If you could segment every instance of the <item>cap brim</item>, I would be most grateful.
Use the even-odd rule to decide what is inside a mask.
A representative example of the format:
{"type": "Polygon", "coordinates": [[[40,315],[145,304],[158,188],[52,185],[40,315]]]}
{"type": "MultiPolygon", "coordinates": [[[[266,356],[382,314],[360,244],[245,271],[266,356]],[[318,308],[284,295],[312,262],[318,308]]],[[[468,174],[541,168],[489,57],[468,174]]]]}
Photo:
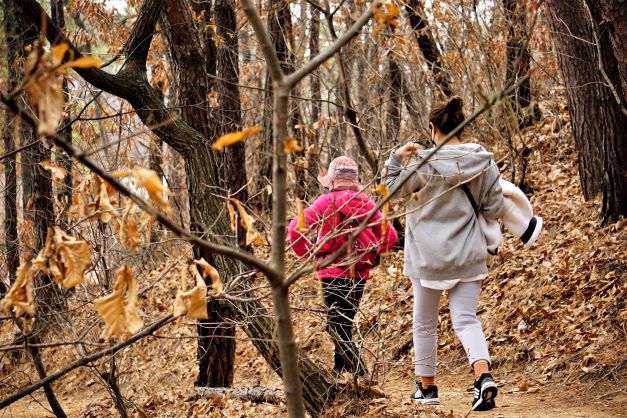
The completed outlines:
{"type": "Polygon", "coordinates": [[[328,176],[328,172],[327,171],[323,171],[318,174],[317,178],[321,185],[327,188],[329,188],[331,184],[331,180],[333,180],[328,176]]]}

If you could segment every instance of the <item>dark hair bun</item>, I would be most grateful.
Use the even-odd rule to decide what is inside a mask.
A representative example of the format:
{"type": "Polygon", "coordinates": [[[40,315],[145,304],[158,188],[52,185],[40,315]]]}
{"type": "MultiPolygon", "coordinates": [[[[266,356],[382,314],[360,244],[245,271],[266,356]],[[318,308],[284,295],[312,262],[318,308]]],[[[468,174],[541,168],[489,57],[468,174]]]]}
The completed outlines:
{"type": "Polygon", "coordinates": [[[458,96],[453,96],[448,102],[446,108],[449,113],[456,113],[461,110],[463,106],[463,102],[462,98],[458,96]]]}

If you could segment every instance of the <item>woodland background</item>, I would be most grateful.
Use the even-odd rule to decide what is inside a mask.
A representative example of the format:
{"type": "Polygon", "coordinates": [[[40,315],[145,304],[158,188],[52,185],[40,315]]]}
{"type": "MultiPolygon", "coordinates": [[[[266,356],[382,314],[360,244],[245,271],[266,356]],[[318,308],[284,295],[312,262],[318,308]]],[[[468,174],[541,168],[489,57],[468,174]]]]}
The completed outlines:
{"type": "Polygon", "coordinates": [[[540,243],[528,250],[509,236],[497,257],[482,295],[480,310],[501,388],[496,416],[620,416],[626,408],[626,273],[627,49],[627,4],[618,0],[539,0],[362,2],[358,1],[146,0],[142,1],[2,0],[2,108],[2,250],[0,340],[0,416],[252,416],[265,415],[314,416],[466,416],[471,378],[443,301],[440,344],[443,408],[422,410],[408,401],[413,385],[411,334],[411,284],[402,274],[402,248],[388,255],[374,272],[358,316],[358,337],[376,385],[330,374],[332,344],[326,333],[319,284],[312,278],[313,260],[296,260],[285,241],[285,225],[321,191],[315,177],[335,156],[347,154],[359,161],[364,185],[399,230],[403,229],[403,202],[388,199],[391,191],[377,187],[383,162],[395,146],[413,140],[430,147],[426,116],[433,102],[456,94],[463,97],[469,120],[464,136],[493,150],[504,177],[523,189],[546,224],[540,243]],[[233,390],[225,397],[196,388],[248,388],[270,387],[268,402],[260,402],[258,388],[241,397],[233,390]]]}

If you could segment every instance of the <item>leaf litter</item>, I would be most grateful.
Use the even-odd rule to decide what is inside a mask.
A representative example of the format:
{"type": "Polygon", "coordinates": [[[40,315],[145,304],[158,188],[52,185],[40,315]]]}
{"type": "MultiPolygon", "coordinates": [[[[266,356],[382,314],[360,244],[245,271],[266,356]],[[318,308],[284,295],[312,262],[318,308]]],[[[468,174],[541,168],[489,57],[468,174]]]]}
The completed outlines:
{"type": "MultiPolygon", "coordinates": [[[[579,402],[569,394],[585,387],[592,396],[590,406],[596,413],[611,405],[613,395],[624,406],[624,397],[614,391],[626,383],[624,344],[626,335],[627,253],[626,219],[602,227],[597,224],[600,201],[582,201],[574,152],[565,127],[563,132],[548,132],[525,139],[533,151],[529,158],[528,183],[533,190],[529,194],[533,207],[546,223],[540,242],[528,250],[510,236],[506,238],[483,289],[479,311],[487,336],[500,389],[498,416],[525,416],[534,406],[546,416],[572,416],[572,410],[579,402]],[[549,412],[545,398],[564,411],[549,412]]],[[[402,251],[385,256],[381,265],[374,270],[359,311],[356,336],[364,348],[366,360],[379,389],[386,395],[367,398],[339,397],[326,416],[404,417],[409,416],[460,417],[466,415],[470,375],[463,351],[453,332],[446,302],[443,297],[438,351],[443,395],[450,397],[451,408],[424,409],[411,404],[406,398],[413,386],[412,349],[394,359],[393,353],[411,336],[411,283],[402,274],[402,251]]],[[[255,404],[232,399],[185,401],[196,377],[196,321],[183,319],[180,325],[171,324],[116,355],[120,370],[120,386],[124,395],[150,416],[285,416],[285,405],[255,404]]],[[[180,272],[169,267],[176,256],[189,254],[184,268],[196,270],[189,246],[178,244],[177,250],[150,271],[138,271],[139,290],[134,291],[125,272],[124,284],[113,288],[128,301],[132,293],[137,293],[135,316],[127,330],[137,329],[138,312],[147,322],[171,310],[182,284],[180,272]]],[[[333,346],[326,332],[319,284],[309,276],[295,283],[291,297],[298,343],[316,364],[331,370],[333,346]]],[[[86,368],[62,378],[56,386],[65,405],[80,390],[82,402],[76,405],[76,414],[99,410],[94,416],[116,414],[112,401],[94,382],[86,368]]],[[[281,381],[260,356],[240,329],[236,331],[235,387],[260,385],[281,388],[281,381]]],[[[41,351],[48,369],[53,370],[78,357],[74,350],[54,349],[41,351]]],[[[83,327],[94,317],[88,306],[78,311],[81,301],[78,297],[69,302],[79,315],[85,315],[83,327]]],[[[251,215],[237,208],[242,222],[255,235],[251,215]]],[[[27,379],[37,379],[33,370],[11,382],[23,386],[27,379]]],[[[28,314],[28,291],[25,284],[19,293],[28,314]]],[[[116,300],[115,318],[122,317],[127,308],[116,300]]],[[[4,324],[2,342],[10,342],[11,334],[4,324]]],[[[25,399],[12,406],[13,412],[30,404],[25,399]]],[[[0,369],[9,373],[14,367],[3,360],[0,369]]],[[[267,247],[256,247],[257,256],[267,256],[267,247]]],[[[85,283],[77,287],[81,296],[90,286],[85,283]]],[[[252,284],[265,286],[264,278],[256,277],[252,284]]],[[[299,262],[288,253],[290,267],[299,262]]],[[[5,387],[0,390],[4,397],[13,391],[5,387]]],[[[97,329],[87,335],[98,339],[97,329]]]]}

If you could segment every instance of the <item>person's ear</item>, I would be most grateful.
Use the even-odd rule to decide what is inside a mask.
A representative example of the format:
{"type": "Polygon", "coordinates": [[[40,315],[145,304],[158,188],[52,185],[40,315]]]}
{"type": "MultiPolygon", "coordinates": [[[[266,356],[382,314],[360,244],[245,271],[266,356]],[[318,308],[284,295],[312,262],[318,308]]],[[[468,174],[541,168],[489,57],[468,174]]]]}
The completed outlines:
{"type": "Polygon", "coordinates": [[[435,126],[430,121],[429,125],[431,130],[431,138],[433,139],[435,136],[435,126]]]}

